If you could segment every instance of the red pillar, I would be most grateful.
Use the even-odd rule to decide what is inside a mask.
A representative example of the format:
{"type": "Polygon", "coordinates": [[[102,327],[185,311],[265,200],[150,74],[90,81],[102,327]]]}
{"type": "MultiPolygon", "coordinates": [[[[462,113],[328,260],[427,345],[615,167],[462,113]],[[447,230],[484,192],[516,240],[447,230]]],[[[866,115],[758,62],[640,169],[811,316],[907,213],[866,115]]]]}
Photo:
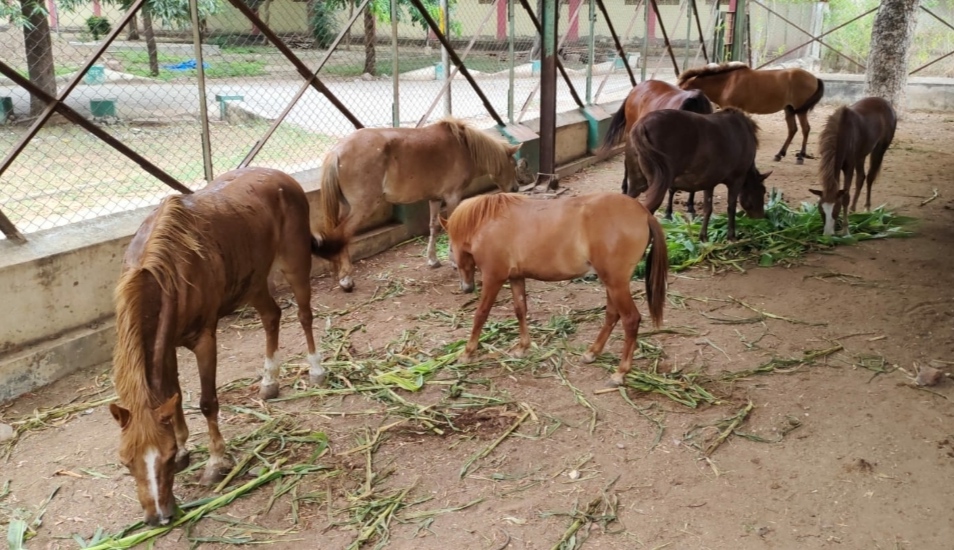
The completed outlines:
{"type": "MultiPolygon", "coordinates": [[[[567,39],[571,41],[577,40],[579,36],[579,13],[577,18],[572,20],[569,26],[567,39]]],[[[576,13],[580,6],[581,0],[569,0],[569,8],[568,17],[572,18],[572,14],[576,13]]]]}
{"type": "Polygon", "coordinates": [[[496,36],[497,40],[503,40],[507,39],[507,11],[508,5],[507,0],[498,0],[497,3],[496,26],[496,36]]]}
{"type": "Polygon", "coordinates": [[[101,4],[99,0],[93,0],[93,12],[95,16],[100,16],[102,15],[101,10],[101,4]]]}
{"type": "Polygon", "coordinates": [[[48,0],[48,11],[50,19],[50,25],[53,30],[58,32],[58,14],[57,9],[55,4],[55,0],[48,0]]]}
{"type": "Polygon", "coordinates": [[[648,25],[647,32],[650,40],[655,39],[656,21],[656,14],[654,9],[653,11],[652,3],[647,0],[645,3],[645,9],[649,10],[648,25]]]}

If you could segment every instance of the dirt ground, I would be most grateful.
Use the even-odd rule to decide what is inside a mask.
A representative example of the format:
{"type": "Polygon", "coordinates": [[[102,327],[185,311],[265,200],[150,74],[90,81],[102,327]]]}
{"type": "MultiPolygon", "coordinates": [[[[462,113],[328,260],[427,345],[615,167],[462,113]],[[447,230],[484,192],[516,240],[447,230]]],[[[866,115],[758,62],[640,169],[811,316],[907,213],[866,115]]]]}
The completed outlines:
{"type": "MultiPolygon", "coordinates": [[[[355,293],[343,294],[328,276],[314,280],[313,308],[328,322],[323,346],[334,375],[330,390],[288,401],[260,403],[256,382],[265,342],[253,313],[238,314],[220,322],[219,359],[223,428],[237,460],[249,455],[241,438],[284,413],[297,427],[326,433],[330,448],[314,462],[329,469],[308,475],[270,506],[278,481],[253,492],[187,529],[179,528],[158,539],[155,548],[225,547],[226,541],[272,540],[274,548],[346,548],[365,534],[389,548],[543,549],[565,541],[563,548],[840,548],[949,549],[954,531],[954,495],[948,484],[954,472],[954,383],[948,379],[929,389],[915,387],[908,376],[918,364],[954,371],[954,287],[950,284],[954,266],[954,198],[949,189],[954,131],[950,114],[912,113],[901,123],[873,200],[920,219],[916,237],[868,242],[809,255],[797,266],[717,272],[701,268],[671,275],[664,332],[649,335],[634,368],[705,375],[717,403],[690,408],[660,395],[636,391],[600,393],[622,345],[618,327],[600,366],[579,364],[580,352],[599,328],[603,294],[598,282],[529,283],[531,319],[537,323],[535,361],[515,362],[492,340],[483,346],[484,366],[440,369],[419,392],[374,388],[360,362],[436,348],[467,337],[474,307],[472,296],[460,294],[452,268],[426,269],[420,243],[411,242],[358,264],[355,293]],[[825,357],[730,381],[722,376],[821,349],[825,357]],[[576,332],[565,336],[545,328],[552,317],[574,318],[576,332]],[[752,410],[740,424],[712,424],[735,415],[751,402],[752,410]],[[460,472],[476,454],[489,449],[461,479],[460,472]],[[722,435],[728,437],[706,458],[702,452],[722,435]]],[[[141,518],[133,483],[117,460],[118,429],[102,404],[25,434],[0,469],[0,486],[10,479],[9,494],[0,498],[0,522],[15,514],[31,519],[56,488],[29,548],[76,548],[75,533],[88,540],[100,527],[112,534],[141,518]]],[[[74,375],[5,406],[2,419],[10,423],[39,408],[110,397],[108,365],[74,375]]],[[[790,203],[808,199],[818,161],[772,163],[784,126],[781,115],[758,117],[764,131],[758,166],[775,171],[767,183],[783,190],[790,203]]],[[[281,346],[287,360],[282,397],[302,393],[303,340],[287,296],[281,346]]],[[[562,181],[571,194],[618,190],[622,163],[618,157],[562,181]]],[[[205,424],[197,409],[198,387],[192,355],[182,350],[180,360],[193,445],[206,445],[205,424]]],[[[177,478],[176,493],[183,503],[210,495],[191,472],[177,478]]],[[[490,317],[500,322],[513,318],[506,290],[490,317]]],[[[814,112],[811,153],[830,108],[814,112]]]]}

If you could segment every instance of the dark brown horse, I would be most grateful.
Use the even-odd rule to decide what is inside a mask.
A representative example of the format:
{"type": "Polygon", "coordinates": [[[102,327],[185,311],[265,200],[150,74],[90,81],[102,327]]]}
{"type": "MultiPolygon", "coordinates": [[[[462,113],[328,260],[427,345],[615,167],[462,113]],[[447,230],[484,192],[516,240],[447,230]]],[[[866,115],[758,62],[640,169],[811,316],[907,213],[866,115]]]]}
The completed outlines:
{"type": "MultiPolygon", "coordinates": [[[[629,93],[621,106],[612,119],[600,151],[604,155],[621,140],[628,136],[632,127],[644,116],[653,111],[663,109],[678,109],[705,114],[713,113],[712,104],[700,90],[685,91],[662,80],[646,80],[634,87],[629,93]]],[[[673,201],[676,190],[670,189],[666,218],[671,218],[673,207],[673,201]]],[[[686,208],[690,214],[695,214],[694,203],[694,193],[690,193],[686,208]]],[[[625,167],[629,163],[624,163],[624,172],[622,190],[624,194],[628,192],[628,178],[625,167]]]]}
{"type": "Polygon", "coordinates": [[[276,170],[249,168],[226,173],[193,195],[167,197],[141,225],[125,254],[123,270],[115,294],[118,338],[114,354],[113,382],[122,405],[112,404],[109,409],[121,428],[119,456],[136,481],[138,497],[149,525],[167,524],[175,514],[174,475],[189,465],[188,430],[183,413],[176,352],[178,346],[188,347],[196,356],[201,387],[200,408],[208,423],[209,461],[200,481],[207,485],[220,481],[232,468],[218,424],[218,402],[216,392],[216,330],[218,319],[247,303],[260,313],[266,337],[265,367],[260,389],[261,398],[277,396],[280,362],[276,360],[281,311],[270,292],[268,278],[274,267],[283,273],[294,294],[307,345],[312,383],[320,383],[326,375],[313,339],[310,277],[313,251],[320,245],[310,232],[308,201],[301,187],[292,177],[276,170]]]}
{"type": "Polygon", "coordinates": [[[732,108],[727,108],[711,115],[705,115],[679,110],[661,110],[646,115],[630,132],[628,147],[636,151],[627,155],[627,159],[637,159],[627,168],[631,178],[629,194],[634,197],[648,187],[646,203],[650,212],[655,212],[661,204],[666,192],[671,189],[704,192],[704,218],[699,239],[706,242],[708,224],[712,211],[713,190],[717,184],[724,183],[728,189],[728,238],[735,239],[735,216],[737,199],[749,217],[764,217],[765,178],[771,173],[760,174],[755,165],[755,156],[758,143],[756,123],[742,111],[732,108]]]}
{"type": "Polygon", "coordinates": [[[637,201],[616,193],[597,193],[551,200],[534,199],[518,194],[484,195],[465,200],[451,216],[446,225],[464,291],[473,291],[475,267],[481,270],[483,286],[470,338],[459,360],[469,362],[477,351],[480,333],[498,293],[505,282],[510,281],[515,312],[520,328],[520,340],[514,354],[521,357],[531,345],[525,318],[527,311],[525,279],[552,281],[568,280],[595,271],[606,289],[606,318],[600,333],[583,357],[585,363],[593,362],[602,351],[616,323],[622,318],[625,338],[620,364],[610,383],[619,386],[631,368],[641,317],[633,301],[630,289],[631,276],[649,244],[653,243],[647,260],[646,291],[651,317],[657,326],[661,324],[665,300],[668,263],[665,235],[658,221],[637,201]]]}
{"type": "Polygon", "coordinates": [[[710,64],[700,68],[687,70],[679,76],[678,85],[684,90],[695,89],[702,90],[710,100],[721,107],[735,107],[752,114],[769,114],[784,110],[789,134],[774,160],[779,161],[785,156],[797,130],[796,116],[801,126],[803,142],[800,152],[796,154],[796,164],[802,164],[804,158],[814,158],[807,155],[806,150],[810,127],[807,114],[814,108],[824,95],[824,82],[804,69],[754,70],[739,61],[723,64],[710,64]]]}
{"type": "Polygon", "coordinates": [[[346,291],[353,290],[352,265],[348,245],[360,226],[382,203],[405,204],[428,200],[430,208],[430,236],[427,247],[428,264],[433,268],[440,265],[436,255],[436,238],[440,228],[439,217],[443,200],[449,216],[462,198],[466,188],[474,179],[488,174],[502,191],[516,191],[519,180],[526,182],[525,161],[515,158],[519,147],[477,129],[457,119],[448,118],[422,128],[365,128],[355,132],[340,142],[324,157],[321,196],[324,228],[322,233],[323,241],[317,254],[335,263],[340,287],[346,291]],[[347,206],[342,216],[342,202],[347,206]]]}
{"type": "Polygon", "coordinates": [[[871,188],[880,171],[883,158],[894,137],[897,121],[896,113],[888,101],[876,97],[867,97],[849,106],[841,106],[829,118],[820,138],[821,162],[819,169],[819,179],[823,190],[809,190],[820,198],[819,209],[824,222],[824,235],[834,235],[835,223],[843,211],[843,228],[848,234],[848,206],[853,174],[855,178],[855,191],[850,210],[855,212],[863,183],[867,191],[865,209],[869,211],[871,204],[871,188]],[[865,158],[870,155],[870,165],[866,178],[865,171],[865,158]],[[844,177],[843,189],[839,187],[839,178],[842,173],[844,177]]]}

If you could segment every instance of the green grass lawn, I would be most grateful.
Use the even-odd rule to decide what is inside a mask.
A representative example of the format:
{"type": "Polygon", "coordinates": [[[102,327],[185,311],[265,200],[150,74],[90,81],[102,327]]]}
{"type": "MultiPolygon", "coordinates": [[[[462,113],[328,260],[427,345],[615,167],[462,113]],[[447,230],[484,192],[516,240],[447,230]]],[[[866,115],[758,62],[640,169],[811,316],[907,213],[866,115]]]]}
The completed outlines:
{"type": "MultiPolygon", "coordinates": [[[[165,67],[169,65],[175,65],[193,59],[189,56],[182,56],[170,55],[159,52],[158,61],[160,67],[158,76],[151,75],[148,56],[147,52],[118,52],[114,55],[123,63],[123,72],[143,77],[156,79],[162,81],[171,81],[179,79],[195,79],[197,70],[174,71],[165,67]]],[[[205,71],[205,77],[211,79],[237,77],[254,77],[266,75],[264,60],[222,60],[208,57],[205,61],[208,65],[205,71]]]]}

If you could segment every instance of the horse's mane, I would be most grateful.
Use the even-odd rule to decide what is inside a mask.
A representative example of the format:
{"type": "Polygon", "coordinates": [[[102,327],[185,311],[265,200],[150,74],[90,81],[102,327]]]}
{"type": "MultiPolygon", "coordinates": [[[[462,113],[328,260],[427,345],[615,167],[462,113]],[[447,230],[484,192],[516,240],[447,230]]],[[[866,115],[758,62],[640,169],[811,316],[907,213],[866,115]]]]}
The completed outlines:
{"type": "Polygon", "coordinates": [[[733,61],[733,62],[718,64],[710,64],[700,67],[686,70],[679,75],[677,83],[680,87],[689,80],[693,78],[699,77],[699,78],[721,74],[745,68],[749,68],[747,64],[733,61]]]}
{"type": "Polygon", "coordinates": [[[828,186],[834,184],[837,188],[838,173],[843,162],[845,151],[839,148],[841,124],[848,112],[848,106],[841,106],[830,115],[821,134],[819,144],[821,159],[819,166],[819,176],[824,190],[829,191],[828,186]]]}
{"type": "Polygon", "coordinates": [[[513,205],[530,199],[524,195],[509,193],[496,193],[494,194],[476,196],[462,202],[449,218],[446,228],[449,235],[456,240],[466,240],[487,221],[495,219],[503,214],[513,205]]]}
{"type": "Polygon", "coordinates": [[[720,110],[719,113],[734,114],[738,115],[739,118],[744,121],[754,136],[756,148],[759,146],[759,136],[760,128],[758,124],[749,114],[742,110],[734,107],[725,107],[720,110]]]}
{"type": "Polygon", "coordinates": [[[512,162],[510,156],[510,145],[505,141],[494,137],[454,117],[445,117],[437,123],[445,126],[459,142],[467,147],[476,166],[492,176],[499,174],[512,162]]]}
{"type": "Polygon", "coordinates": [[[205,257],[204,249],[194,235],[195,218],[183,205],[181,196],[170,196],[159,207],[153,227],[143,247],[139,266],[126,269],[121,276],[115,291],[117,338],[113,360],[113,380],[118,396],[128,406],[133,405],[151,407],[158,406],[158,396],[154,394],[147,381],[144,347],[144,337],[142,330],[144,276],[149,275],[155,278],[164,294],[177,291],[182,282],[176,271],[178,267],[190,262],[192,256],[205,257]]]}

